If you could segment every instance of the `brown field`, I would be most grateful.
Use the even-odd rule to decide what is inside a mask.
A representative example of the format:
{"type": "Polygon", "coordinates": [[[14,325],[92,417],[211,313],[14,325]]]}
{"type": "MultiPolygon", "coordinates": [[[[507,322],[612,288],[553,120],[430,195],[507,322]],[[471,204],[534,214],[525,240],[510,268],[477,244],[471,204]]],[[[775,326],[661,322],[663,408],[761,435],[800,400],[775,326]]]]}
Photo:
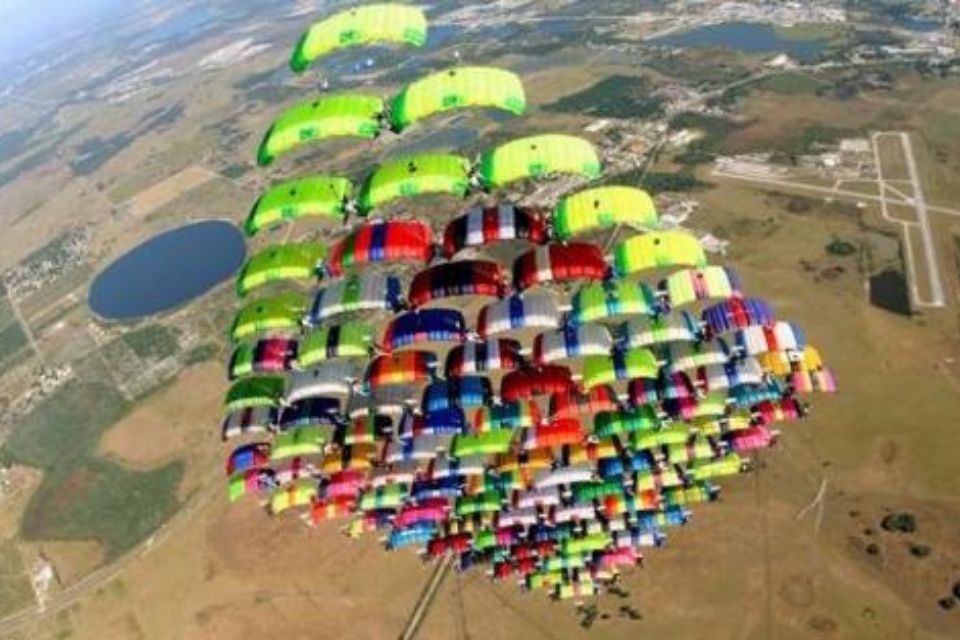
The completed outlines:
{"type": "Polygon", "coordinates": [[[125,202],[134,218],[140,218],[168,204],[185,193],[201,185],[212,178],[210,172],[196,165],[192,165],[141,191],[125,202]]]}
{"type": "MultiPolygon", "coordinates": [[[[882,167],[884,180],[908,181],[910,176],[904,153],[903,144],[899,136],[893,135],[883,135],[878,137],[876,142],[882,167]]],[[[905,194],[912,197],[911,189],[908,182],[902,186],[905,194]]]]}

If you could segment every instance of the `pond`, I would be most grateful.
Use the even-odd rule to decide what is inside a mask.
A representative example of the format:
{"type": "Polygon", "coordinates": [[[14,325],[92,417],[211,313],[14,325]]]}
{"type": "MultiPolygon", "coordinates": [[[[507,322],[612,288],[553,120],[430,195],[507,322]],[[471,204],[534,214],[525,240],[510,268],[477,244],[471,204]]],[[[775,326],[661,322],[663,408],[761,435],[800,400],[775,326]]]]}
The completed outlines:
{"type": "Polygon", "coordinates": [[[797,61],[808,62],[815,60],[826,48],[827,42],[823,40],[806,40],[782,37],[773,26],[759,23],[732,22],[700,27],[689,31],[674,33],[648,40],[649,44],[672,47],[691,48],[721,48],[750,53],[785,53],[797,61]]]}
{"type": "Polygon", "coordinates": [[[146,241],[120,257],[104,269],[95,279],[91,286],[88,299],[90,307],[98,316],[112,320],[123,320],[143,317],[174,308],[198,297],[234,274],[243,263],[246,252],[244,237],[234,224],[223,221],[201,221],[168,231],[146,241]]]}

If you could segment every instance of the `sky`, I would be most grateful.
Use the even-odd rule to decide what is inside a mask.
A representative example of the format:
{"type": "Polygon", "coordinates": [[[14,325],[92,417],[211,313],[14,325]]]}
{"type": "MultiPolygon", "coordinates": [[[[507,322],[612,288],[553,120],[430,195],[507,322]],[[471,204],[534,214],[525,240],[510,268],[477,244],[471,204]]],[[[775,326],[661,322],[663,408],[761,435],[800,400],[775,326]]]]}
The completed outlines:
{"type": "MultiPolygon", "coordinates": [[[[9,55],[19,49],[32,48],[30,45],[55,36],[57,31],[92,24],[102,16],[104,11],[113,5],[122,7],[125,0],[0,0],[0,53],[9,55]]],[[[135,2],[139,0],[126,0],[135,2]]]]}

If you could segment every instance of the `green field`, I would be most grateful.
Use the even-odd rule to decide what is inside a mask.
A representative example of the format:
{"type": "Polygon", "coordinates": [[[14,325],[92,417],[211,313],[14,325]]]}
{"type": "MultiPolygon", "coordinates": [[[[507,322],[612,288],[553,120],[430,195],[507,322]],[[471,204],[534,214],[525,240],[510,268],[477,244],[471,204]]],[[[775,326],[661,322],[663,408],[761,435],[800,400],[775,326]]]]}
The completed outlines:
{"type": "Polygon", "coordinates": [[[754,87],[758,89],[788,95],[817,94],[818,92],[831,89],[834,85],[830,82],[799,72],[784,72],[769,76],[755,83],[754,87]]]}
{"type": "Polygon", "coordinates": [[[584,114],[599,117],[630,118],[649,118],[660,115],[663,99],[651,97],[654,87],[648,78],[641,76],[612,75],[581,91],[564,97],[543,107],[547,111],[584,114]]]}
{"type": "Polygon", "coordinates": [[[175,495],[183,470],[182,463],[173,463],[152,472],[135,472],[97,456],[96,449],[102,434],[126,413],[130,406],[115,389],[101,382],[76,380],[69,383],[50,396],[20,423],[0,452],[0,460],[11,461],[41,469],[45,472],[43,481],[27,506],[21,525],[21,534],[28,540],[50,540],[93,539],[103,544],[107,557],[113,557],[141,541],[174,512],[178,505],[175,495]]]}
{"type": "Polygon", "coordinates": [[[121,338],[139,358],[158,360],[175,354],[179,347],[174,331],[162,325],[157,324],[146,326],[124,334],[121,338]]]}

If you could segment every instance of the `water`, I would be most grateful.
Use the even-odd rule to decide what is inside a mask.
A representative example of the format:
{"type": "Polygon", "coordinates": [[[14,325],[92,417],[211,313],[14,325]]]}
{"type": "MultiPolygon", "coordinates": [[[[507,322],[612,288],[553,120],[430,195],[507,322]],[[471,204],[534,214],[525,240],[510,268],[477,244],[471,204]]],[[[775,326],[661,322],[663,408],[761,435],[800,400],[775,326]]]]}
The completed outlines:
{"type": "Polygon", "coordinates": [[[940,26],[939,20],[933,18],[918,16],[901,15],[894,18],[894,23],[898,26],[905,29],[916,32],[925,33],[936,31],[940,26]]]}
{"type": "Polygon", "coordinates": [[[88,299],[91,310],[105,319],[121,320],[143,317],[174,308],[196,298],[235,273],[242,264],[246,253],[244,237],[232,223],[219,221],[204,221],[187,225],[158,235],[141,244],[119,258],[98,275],[91,286],[88,299]]]}
{"type": "Polygon", "coordinates": [[[705,26],[684,32],[668,34],[648,41],[649,44],[673,47],[694,48],[721,48],[750,53],[785,53],[792,58],[801,62],[809,62],[815,60],[828,44],[821,40],[804,40],[785,38],[778,34],[774,27],[765,24],[737,22],[705,26]]]}

